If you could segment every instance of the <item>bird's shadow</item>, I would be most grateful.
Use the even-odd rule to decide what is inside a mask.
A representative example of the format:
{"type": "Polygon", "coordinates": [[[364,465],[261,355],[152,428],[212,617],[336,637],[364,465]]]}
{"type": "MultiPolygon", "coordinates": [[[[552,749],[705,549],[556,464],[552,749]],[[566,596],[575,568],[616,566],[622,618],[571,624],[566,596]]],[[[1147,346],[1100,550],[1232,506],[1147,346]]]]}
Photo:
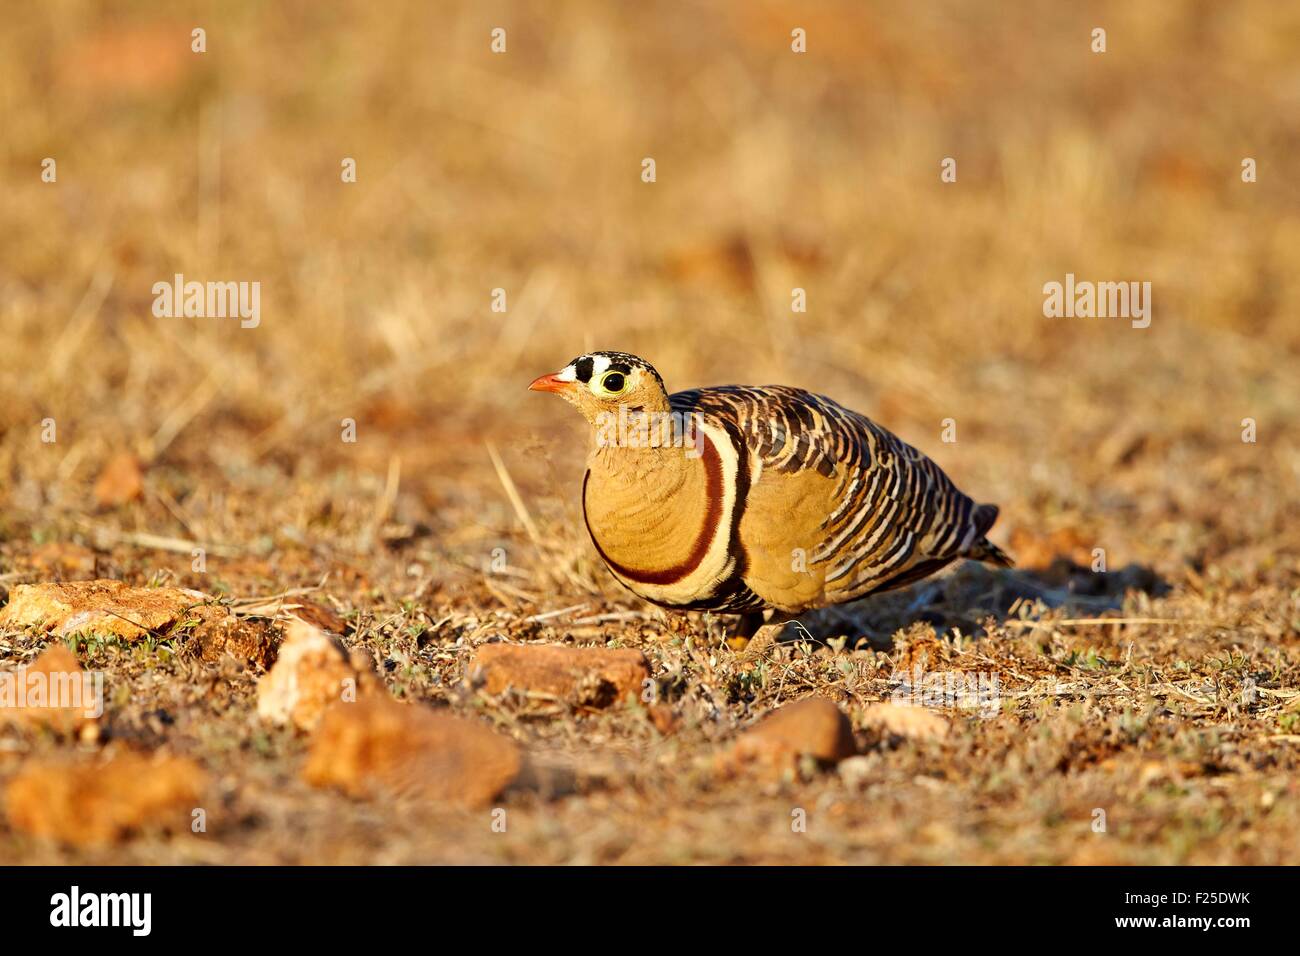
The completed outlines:
{"type": "Polygon", "coordinates": [[[983,636],[990,620],[999,625],[1014,617],[1017,609],[1026,602],[1039,602],[1050,608],[1066,608],[1077,614],[1090,617],[1122,608],[1126,593],[1134,590],[1159,597],[1171,589],[1151,568],[1133,563],[1117,571],[1094,571],[1059,556],[1046,568],[1019,570],[995,569],[970,561],[944,577],[925,580],[906,588],[804,614],[785,628],[779,640],[781,644],[810,640],[820,644],[847,635],[849,648],[892,650],[895,635],[918,622],[930,623],[940,635],[959,629],[963,635],[983,636]]]}

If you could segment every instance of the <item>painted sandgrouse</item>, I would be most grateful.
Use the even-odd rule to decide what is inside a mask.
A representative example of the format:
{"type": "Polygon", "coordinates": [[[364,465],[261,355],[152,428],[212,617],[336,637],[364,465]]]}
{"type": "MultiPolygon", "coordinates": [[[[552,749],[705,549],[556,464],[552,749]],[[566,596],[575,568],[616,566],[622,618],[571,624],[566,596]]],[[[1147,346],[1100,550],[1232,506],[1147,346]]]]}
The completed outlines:
{"type": "Polygon", "coordinates": [[[741,614],[741,636],[752,636],[766,620],[751,651],[770,643],[782,623],[805,611],[908,585],[963,557],[1011,567],[1011,558],[984,537],[999,514],[996,505],[973,503],[930,459],[866,417],[821,396],[785,386],[722,386],[668,394],[660,374],[644,359],[625,353],[599,350],[576,358],[561,370],[535,379],[529,389],[556,393],[578,409],[592,426],[594,442],[582,488],[585,522],[596,549],[617,580],[640,597],[664,607],[741,614]]]}

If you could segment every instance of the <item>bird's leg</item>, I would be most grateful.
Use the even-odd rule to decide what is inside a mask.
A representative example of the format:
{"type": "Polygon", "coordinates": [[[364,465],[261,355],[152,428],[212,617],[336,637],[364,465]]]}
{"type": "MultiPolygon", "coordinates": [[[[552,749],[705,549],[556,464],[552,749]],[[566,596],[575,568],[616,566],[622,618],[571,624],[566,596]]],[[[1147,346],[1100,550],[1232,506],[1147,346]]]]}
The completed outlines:
{"type": "Polygon", "coordinates": [[[740,651],[744,649],[764,623],[764,614],[760,611],[754,611],[742,615],[733,635],[727,639],[727,643],[734,651],[740,651]]]}
{"type": "Polygon", "coordinates": [[[746,620],[752,617],[758,617],[758,624],[744,642],[737,646],[735,637],[728,642],[734,649],[740,652],[739,656],[742,661],[754,661],[762,657],[768,649],[774,645],[782,633],[785,626],[792,618],[780,612],[772,612],[768,615],[745,615],[746,620]]]}

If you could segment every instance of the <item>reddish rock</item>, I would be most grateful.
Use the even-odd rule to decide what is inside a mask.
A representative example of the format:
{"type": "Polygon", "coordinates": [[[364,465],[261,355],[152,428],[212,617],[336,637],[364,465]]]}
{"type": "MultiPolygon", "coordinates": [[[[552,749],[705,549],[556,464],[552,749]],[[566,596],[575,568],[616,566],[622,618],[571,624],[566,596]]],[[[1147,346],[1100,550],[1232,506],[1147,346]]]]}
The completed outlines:
{"type": "Polygon", "coordinates": [[[164,635],[186,619],[186,612],[211,599],[198,591],[174,588],[136,588],[117,580],[101,579],[89,581],[16,585],[11,589],[9,602],[0,612],[0,628],[17,629],[36,627],[59,636],[87,633],[118,637],[132,642],[151,633],[164,635]]]}
{"type": "Polygon", "coordinates": [[[486,806],[518,777],[523,763],[517,744],[478,722],[436,712],[417,704],[403,704],[377,693],[355,703],[336,703],[328,709],[315,735],[303,778],[314,787],[335,787],[358,799],[385,795],[470,808],[486,806]]]}
{"type": "Polygon", "coordinates": [[[103,713],[102,678],[98,681],[82,669],[75,655],[62,644],[52,644],[31,665],[0,673],[0,722],[10,722],[26,727],[45,727],[64,735],[88,731],[103,713]]]}
{"type": "Polygon", "coordinates": [[[144,474],[139,459],[131,452],[119,452],[108,461],[95,482],[93,493],[97,505],[102,508],[113,508],[141,498],[144,490],[144,474]]]}
{"type": "Polygon", "coordinates": [[[496,696],[509,688],[551,695],[561,699],[601,707],[615,702],[638,699],[650,674],[649,663],[640,650],[574,647],[555,645],[520,645],[496,643],[479,646],[469,670],[481,674],[486,692],[496,696]]]}
{"type": "Polygon", "coordinates": [[[258,683],[258,714],[263,719],[276,724],[291,724],[299,730],[310,731],[315,729],[326,709],[333,703],[355,701],[372,689],[373,675],[358,662],[351,661],[342,645],[319,629],[301,620],[293,619],[289,623],[274,666],[258,683]]]}
{"type": "Polygon", "coordinates": [[[834,764],[854,754],[856,749],[850,722],[835,704],[823,698],[808,698],[784,706],[769,714],[741,735],[732,748],[719,759],[718,768],[723,774],[730,775],[753,769],[770,776],[780,777],[792,772],[797,774],[802,758],[808,756],[824,766],[834,764]]]}
{"type": "Polygon", "coordinates": [[[294,617],[320,629],[340,636],[345,634],[347,629],[347,622],[342,616],[332,609],[322,604],[304,600],[299,600],[293,605],[287,607],[288,612],[294,617]]]}
{"type": "Polygon", "coordinates": [[[245,604],[238,607],[237,612],[241,617],[250,617],[287,622],[294,618],[327,632],[342,636],[347,631],[347,622],[343,617],[329,607],[318,603],[296,599],[288,602],[281,597],[254,604],[245,604]]]}
{"type": "Polygon", "coordinates": [[[119,841],[136,832],[153,828],[175,832],[190,828],[193,810],[200,806],[200,796],[206,785],[206,775],[193,760],[169,756],[145,757],[132,752],[124,752],[105,761],[75,763],[61,760],[28,762],[5,789],[5,808],[10,825],[16,830],[80,846],[103,845],[119,841]]]}
{"type": "Polygon", "coordinates": [[[192,649],[204,663],[216,663],[227,654],[263,670],[269,669],[277,658],[278,630],[269,621],[249,620],[231,615],[223,606],[205,605],[190,609],[186,617],[196,620],[189,632],[192,649]]]}

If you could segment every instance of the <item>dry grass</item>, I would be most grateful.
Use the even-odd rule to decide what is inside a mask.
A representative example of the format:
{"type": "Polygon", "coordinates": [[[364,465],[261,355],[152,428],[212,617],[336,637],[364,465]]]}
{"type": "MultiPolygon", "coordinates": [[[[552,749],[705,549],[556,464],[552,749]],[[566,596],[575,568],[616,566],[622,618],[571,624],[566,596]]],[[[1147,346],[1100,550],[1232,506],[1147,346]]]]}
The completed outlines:
{"type": "MultiPolygon", "coordinates": [[[[1292,862],[1300,842],[1300,504],[1300,284],[1298,12],[1279,4],[925,5],[726,3],[666,7],[596,4],[176,4],[167,11],[56,1],[9,14],[0,42],[4,226],[0,234],[0,581],[95,575],[178,583],[237,599],[305,588],[344,614],[396,693],[484,716],[566,771],[564,785],[512,794],[508,836],[477,815],[355,804],[300,783],[304,742],[258,725],[247,668],[196,663],[183,648],[88,647],[82,654],[108,672],[110,735],[195,756],[221,781],[220,823],[209,837],[143,838],[111,851],[80,853],[28,841],[0,822],[0,860],[27,862],[1292,862]],[[866,412],[927,451],[967,490],[1004,508],[994,538],[1018,551],[1026,570],[993,574],[972,566],[898,594],[809,617],[809,638],[744,667],[720,642],[720,622],[664,615],[620,591],[597,562],[575,509],[586,439],[569,411],[523,388],[588,347],[624,348],[652,359],[673,388],[737,381],[804,385],[866,412]],[[772,788],[713,780],[712,751],[751,716],[810,693],[834,696],[856,722],[925,651],[931,668],[997,675],[1004,699],[992,720],[949,707],[954,732],[938,743],[878,742],[848,771],[772,788]],[[601,715],[527,701],[486,702],[461,683],[473,645],[494,636],[642,647],[683,726],[662,738],[638,710],[601,715]],[[1150,279],[1153,324],[1042,318],[1041,286],[1072,271],[1082,279],[1150,279]],[[151,285],[175,274],[262,283],[262,322],[153,318],[151,285]],[[98,510],[91,488],[105,462],[127,449],[148,463],[143,501],[98,510]],[[92,567],[52,571],[39,555],[48,541],[92,548],[92,567]],[[1120,573],[1100,582],[1050,562],[1059,553],[1086,562],[1097,547],[1120,573]],[[488,30],[508,27],[509,54],[488,53],[488,30]],[[189,543],[208,546],[208,573],[190,571],[189,543]],[[808,29],[809,54],[789,53],[790,27],[808,29]],[[1088,32],[1105,25],[1111,52],[1090,54],[1088,32]],[[939,183],[941,157],[958,157],[958,183],[939,183]],[[208,54],[189,53],[192,26],[208,29],[208,54]],[[789,313],[793,286],[808,289],[808,314],[789,313]],[[1258,159],[1259,183],[1239,181],[1241,157],[1258,159]],[[357,158],[359,182],[339,183],[342,157],[357,158]],[[44,156],[58,159],[58,184],[38,180],[44,156]],[[641,157],[656,157],[658,183],[639,181],[641,157]],[[808,833],[790,832],[793,806],[809,810],[808,833]],[[957,420],[958,443],[938,441],[943,419],[957,420]],[[356,419],[359,441],[339,441],[343,418],[356,419]],[[1245,417],[1258,421],[1259,442],[1240,441],[1245,417]],[[496,287],[508,292],[507,314],[489,310],[496,287]],[[44,418],[57,421],[58,442],[40,442],[44,418]],[[1108,833],[1092,832],[1093,809],[1106,809],[1108,833]],[[507,570],[486,573],[498,547],[507,570]]],[[[0,736],[0,781],[57,741],[0,736]]],[[[35,652],[30,635],[2,636],[10,660],[35,652]]]]}

